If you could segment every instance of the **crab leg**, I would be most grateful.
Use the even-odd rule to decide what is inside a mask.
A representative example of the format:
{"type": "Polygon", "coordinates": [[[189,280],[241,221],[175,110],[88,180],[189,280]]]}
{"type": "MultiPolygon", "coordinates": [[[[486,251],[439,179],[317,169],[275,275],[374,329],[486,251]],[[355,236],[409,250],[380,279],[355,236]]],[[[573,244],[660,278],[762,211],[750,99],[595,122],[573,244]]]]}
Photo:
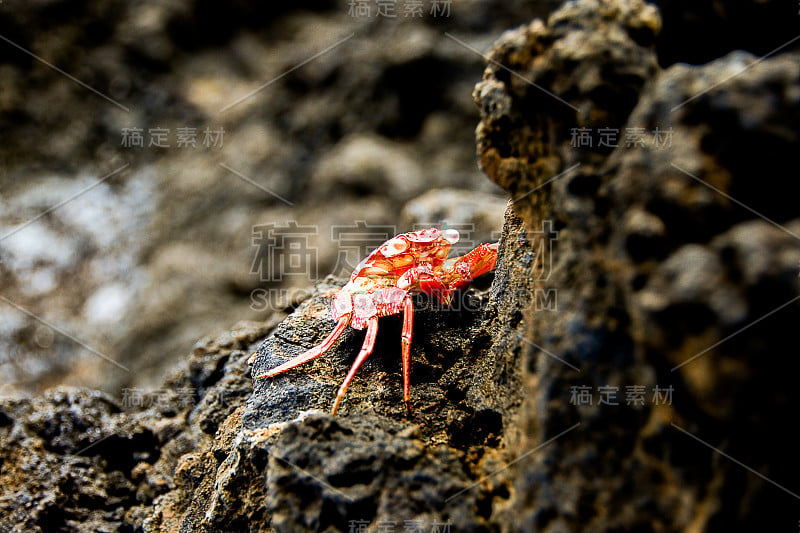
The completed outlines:
{"type": "Polygon", "coordinates": [[[404,393],[404,401],[408,415],[411,416],[410,389],[410,348],[412,339],[413,325],[413,304],[411,298],[406,296],[403,305],[403,324],[401,336],[402,350],[403,381],[404,393]]]}
{"type": "Polygon", "coordinates": [[[373,316],[368,319],[366,336],[360,352],[347,375],[339,390],[331,413],[335,415],[347,389],[358,369],[361,365],[372,352],[374,348],[378,326],[378,320],[376,316],[373,316]]]}
{"type": "Polygon", "coordinates": [[[341,316],[334,329],[322,343],[295,357],[262,375],[256,376],[256,379],[272,377],[314,359],[329,350],[341,335],[348,323],[350,318],[350,314],[341,316]]]}

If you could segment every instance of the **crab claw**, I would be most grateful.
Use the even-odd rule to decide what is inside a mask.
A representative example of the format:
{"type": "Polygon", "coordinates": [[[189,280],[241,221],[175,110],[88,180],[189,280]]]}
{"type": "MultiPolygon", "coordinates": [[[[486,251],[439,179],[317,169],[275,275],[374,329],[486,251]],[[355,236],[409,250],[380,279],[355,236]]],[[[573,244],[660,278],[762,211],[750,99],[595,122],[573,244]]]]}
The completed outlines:
{"type": "Polygon", "coordinates": [[[451,291],[464,287],[473,279],[494,269],[496,265],[498,248],[499,242],[488,244],[482,244],[465,255],[448,260],[444,270],[443,280],[451,291]]]}

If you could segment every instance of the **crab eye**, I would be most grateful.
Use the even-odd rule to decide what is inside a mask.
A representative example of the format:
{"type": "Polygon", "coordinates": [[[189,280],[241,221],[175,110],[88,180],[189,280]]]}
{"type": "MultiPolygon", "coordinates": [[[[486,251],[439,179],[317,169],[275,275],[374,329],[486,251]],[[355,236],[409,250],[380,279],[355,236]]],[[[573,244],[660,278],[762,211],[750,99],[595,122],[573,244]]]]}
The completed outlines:
{"type": "Polygon", "coordinates": [[[431,242],[437,239],[440,234],[438,230],[434,228],[422,230],[410,234],[412,240],[416,242],[422,243],[426,243],[431,242]]]}
{"type": "Polygon", "coordinates": [[[442,237],[451,244],[455,244],[459,240],[460,236],[458,231],[454,229],[447,229],[442,232],[442,237]]]}
{"type": "Polygon", "coordinates": [[[393,238],[381,246],[381,252],[385,258],[392,257],[397,255],[405,251],[408,247],[408,243],[403,239],[397,238],[393,238]]]}

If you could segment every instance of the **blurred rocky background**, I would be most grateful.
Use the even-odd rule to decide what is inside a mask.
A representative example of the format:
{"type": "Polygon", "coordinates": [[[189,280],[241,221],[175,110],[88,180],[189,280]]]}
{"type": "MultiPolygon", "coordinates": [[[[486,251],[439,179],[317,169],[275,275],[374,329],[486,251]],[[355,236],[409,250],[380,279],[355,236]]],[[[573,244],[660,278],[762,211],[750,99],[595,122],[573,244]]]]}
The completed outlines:
{"type": "Polygon", "coordinates": [[[506,199],[477,169],[473,131],[479,115],[469,96],[485,60],[447,34],[483,51],[502,29],[546,13],[553,2],[509,2],[386,3],[335,1],[225,3],[199,0],[161,2],[5,1],[0,4],[0,121],[3,133],[0,164],[0,396],[35,393],[59,383],[96,387],[118,396],[123,387],[152,388],[201,336],[226,331],[237,319],[263,319],[274,308],[290,308],[298,294],[329,274],[346,275],[362,256],[391,235],[425,223],[448,223],[463,230],[463,248],[499,232],[506,199]],[[289,255],[301,262],[290,269],[281,264],[289,255]],[[289,240],[302,251],[283,252],[289,240]]]}
{"type": "Polygon", "coordinates": [[[0,527],[10,531],[582,531],[699,532],[795,529],[800,511],[800,471],[790,430],[800,403],[794,328],[800,318],[800,210],[789,189],[800,148],[800,16],[788,2],[577,0],[557,6],[541,3],[451,2],[449,16],[404,17],[402,1],[395,19],[359,11],[368,2],[315,3],[282,7],[195,5],[29,3],[15,11],[0,3],[7,59],[3,67],[3,148],[2,322],[9,355],[6,397],[0,405],[0,527]],[[449,311],[419,307],[412,350],[412,415],[402,405],[398,317],[383,317],[374,353],[353,381],[338,416],[328,414],[336,390],[364,335],[349,329],[325,357],[271,380],[250,378],[318,343],[332,326],[327,307],[345,265],[384,230],[447,220],[473,244],[503,227],[497,271],[460,294],[449,311]],[[314,277],[287,259],[307,249],[316,250],[314,277]],[[178,129],[197,127],[197,147],[178,146],[178,129]],[[142,130],[144,147],[124,146],[133,127],[142,130]],[[203,144],[205,128],[223,133],[224,142],[203,144]],[[161,128],[170,147],[149,145],[161,128]]]}

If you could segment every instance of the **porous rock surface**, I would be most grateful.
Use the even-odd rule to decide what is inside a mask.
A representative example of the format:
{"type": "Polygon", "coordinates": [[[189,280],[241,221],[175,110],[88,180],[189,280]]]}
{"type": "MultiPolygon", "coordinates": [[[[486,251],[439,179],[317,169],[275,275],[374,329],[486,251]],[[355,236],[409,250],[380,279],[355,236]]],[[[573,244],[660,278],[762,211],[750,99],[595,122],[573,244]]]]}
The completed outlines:
{"type": "MultiPolygon", "coordinates": [[[[703,65],[661,64],[682,59],[664,42],[658,8],[644,2],[570,1],[544,24],[540,20],[508,32],[495,44],[484,77],[473,93],[483,115],[478,131],[479,156],[485,172],[510,193],[527,229],[536,230],[546,221],[558,232],[543,277],[534,265],[528,273],[512,270],[511,277],[537,278],[535,291],[557,290],[557,313],[527,308],[518,332],[525,335],[523,378],[526,396],[514,423],[523,430],[523,439],[508,447],[512,457],[540,447],[532,457],[514,464],[512,504],[496,515],[497,524],[514,523],[536,531],[713,531],[791,523],[797,510],[797,462],[785,428],[797,407],[798,393],[792,382],[798,365],[791,348],[792,328],[800,316],[798,301],[800,252],[800,208],[785,191],[800,143],[796,127],[800,114],[800,58],[777,20],[775,36],[765,28],[726,42],[730,48],[703,65]],[[771,57],[759,58],[746,49],[758,49],[783,47],[771,57]],[[593,401],[575,401],[575,392],[587,388],[593,401]],[[626,396],[637,387],[646,392],[641,403],[626,396]],[[602,132],[619,132],[615,143],[603,143],[602,132]],[[671,390],[672,398],[653,397],[657,388],[671,390]],[[581,131],[592,139],[581,143],[581,131]],[[602,395],[615,388],[616,397],[602,395]]],[[[671,40],[681,31],[673,17],[663,30],[671,40]]],[[[756,2],[746,2],[732,12],[754,10],[756,2]]],[[[775,14],[776,3],[765,1],[762,12],[775,14]]],[[[673,16],[678,3],[661,2],[673,16]]]]}
{"type": "Polygon", "coordinates": [[[72,387],[55,388],[38,398],[1,401],[0,409],[0,530],[9,532],[54,531],[142,531],[158,496],[173,489],[178,478],[175,466],[191,461],[185,454],[197,450],[212,439],[236,408],[251,393],[251,383],[247,372],[235,369],[245,368],[250,351],[284,316],[277,312],[268,322],[242,322],[221,337],[199,341],[188,359],[165,380],[157,395],[150,394],[118,400],[102,392],[72,387]]]}
{"type": "Polygon", "coordinates": [[[788,341],[799,318],[800,209],[782,190],[799,144],[800,62],[790,47],[762,60],[733,44],[703,65],[664,64],[663,35],[679,35],[680,16],[663,28],[659,8],[646,2],[569,1],[546,22],[538,20],[505,33],[494,45],[486,73],[473,94],[483,116],[477,132],[481,168],[510,194],[496,274],[462,294],[452,310],[437,309],[420,299],[412,351],[412,416],[406,416],[402,402],[398,317],[383,318],[375,352],[358,373],[336,418],[327,411],[364,334],[350,329],[327,356],[273,379],[250,380],[254,376],[320,342],[333,325],[326,308],[339,281],[330,280],[293,311],[200,346],[167,386],[197,390],[192,405],[170,404],[126,412],[104,395],[82,390],[58,390],[42,398],[0,404],[4,527],[14,530],[231,531],[357,531],[357,527],[431,530],[449,523],[452,531],[715,531],[796,523],[797,464],[787,430],[797,406],[796,359],[788,341]],[[648,132],[650,143],[599,144],[598,128],[648,132]],[[671,144],[653,145],[652,130],[671,131],[671,144]],[[599,402],[598,389],[617,386],[619,397],[599,402]],[[627,387],[643,387],[644,401],[626,401],[627,387]],[[591,390],[592,403],[573,401],[579,387],[591,390]],[[578,129],[589,130],[592,146],[573,141],[578,129]],[[670,400],[653,398],[655,386],[670,390],[670,400]]]}

